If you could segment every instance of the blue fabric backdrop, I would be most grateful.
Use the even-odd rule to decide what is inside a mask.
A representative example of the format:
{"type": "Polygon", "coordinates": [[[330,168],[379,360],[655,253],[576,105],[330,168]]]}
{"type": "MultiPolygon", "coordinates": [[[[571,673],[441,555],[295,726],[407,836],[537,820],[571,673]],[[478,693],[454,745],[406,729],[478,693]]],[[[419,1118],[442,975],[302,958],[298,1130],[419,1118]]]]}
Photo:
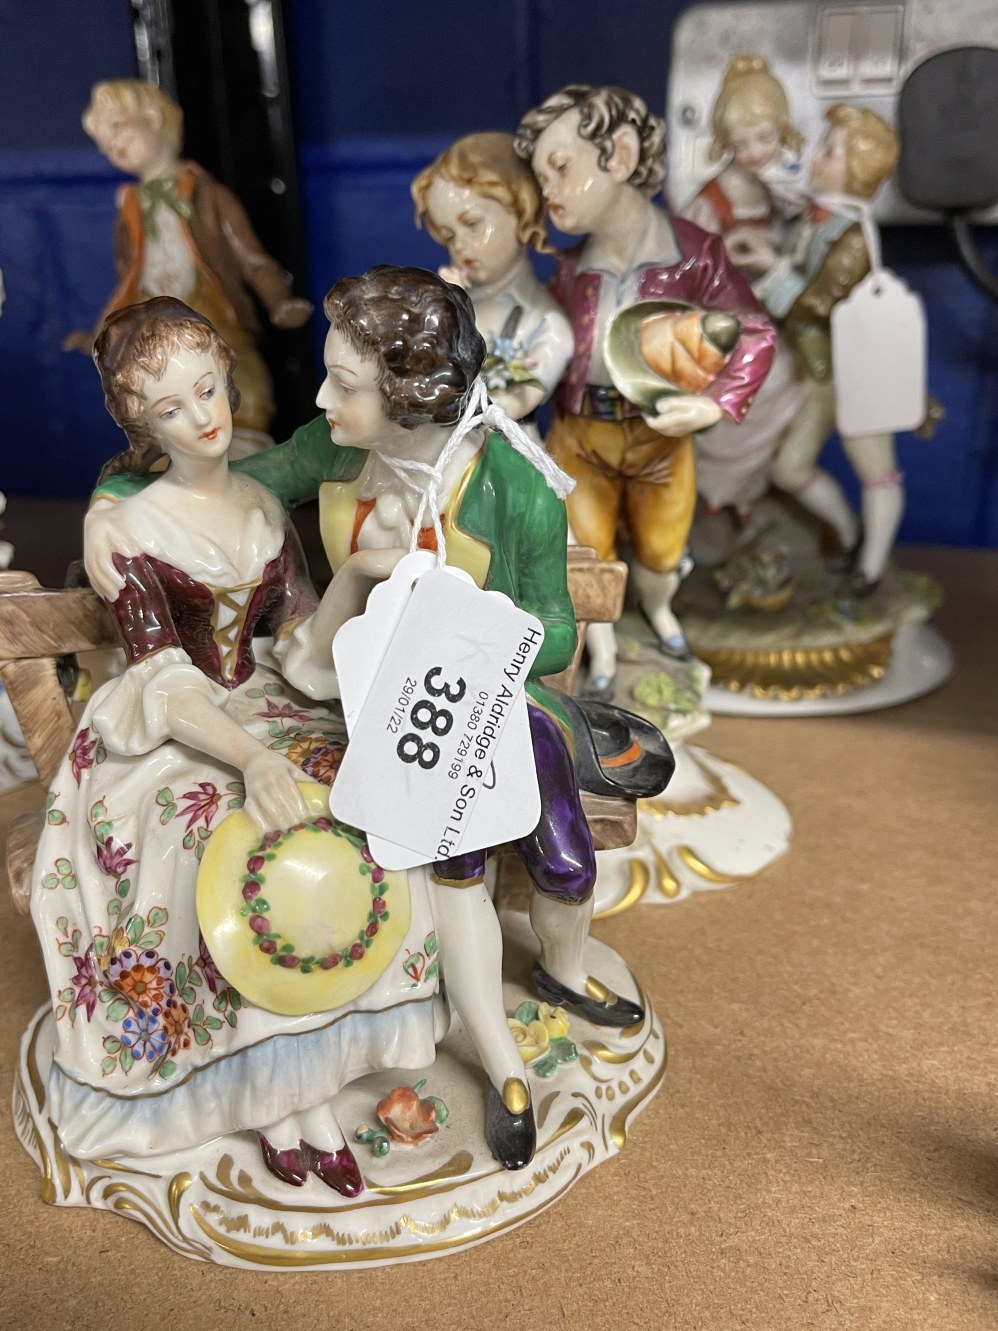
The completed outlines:
{"type": "MultiPolygon", "coordinates": [[[[379,0],[360,5],[340,0],[285,0],[310,271],[303,281],[316,304],[336,277],[384,261],[436,265],[442,257],[434,244],[413,226],[408,182],[449,140],[476,129],[512,129],[523,109],[568,81],[615,82],[634,88],[656,108],[664,107],[671,24],[687,5],[678,0],[496,0],[484,7],[451,0],[425,5],[379,0]]],[[[0,5],[0,259],[9,295],[0,324],[4,445],[0,487],[9,494],[84,495],[105,458],[119,446],[118,432],[104,413],[97,376],[85,357],[58,349],[65,332],[91,324],[113,284],[111,236],[117,176],[83,134],[78,121],[94,80],[135,75],[128,8],[123,0],[55,0],[45,5],[0,5]]],[[[940,229],[893,229],[885,235],[885,257],[925,298],[930,320],[930,384],[949,414],[931,445],[903,436],[898,447],[910,497],[901,538],[958,545],[998,545],[998,312],[967,281],[940,229]]],[[[833,468],[856,492],[848,465],[834,444],[827,455],[833,468]]],[[[316,315],[312,335],[318,370],[323,321],[316,315]]],[[[998,235],[985,239],[992,263],[998,264],[998,235]]]]}

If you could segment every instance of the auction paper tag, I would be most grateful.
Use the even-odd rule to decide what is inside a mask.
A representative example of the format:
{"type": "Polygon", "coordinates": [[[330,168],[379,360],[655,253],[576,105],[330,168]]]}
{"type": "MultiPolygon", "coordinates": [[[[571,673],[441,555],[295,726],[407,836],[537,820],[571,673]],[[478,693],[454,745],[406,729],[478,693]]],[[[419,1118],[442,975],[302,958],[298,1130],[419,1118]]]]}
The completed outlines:
{"type": "Polygon", "coordinates": [[[914,429],[922,422],[926,411],[926,328],[923,301],[892,272],[882,268],[870,273],[831,313],[832,357],[835,387],[837,425],[842,436],[854,436],[914,429]]]}
{"type": "Polygon", "coordinates": [[[333,651],[350,740],[330,796],[330,809],[339,820],[364,829],[374,860],[386,869],[402,869],[499,844],[532,831],[540,818],[540,799],[523,685],[544,638],[543,625],[498,592],[482,592],[462,570],[436,567],[432,552],[417,552],[402,559],[390,579],[373,590],[365,613],[344,625],[334,638],[333,651]]]}

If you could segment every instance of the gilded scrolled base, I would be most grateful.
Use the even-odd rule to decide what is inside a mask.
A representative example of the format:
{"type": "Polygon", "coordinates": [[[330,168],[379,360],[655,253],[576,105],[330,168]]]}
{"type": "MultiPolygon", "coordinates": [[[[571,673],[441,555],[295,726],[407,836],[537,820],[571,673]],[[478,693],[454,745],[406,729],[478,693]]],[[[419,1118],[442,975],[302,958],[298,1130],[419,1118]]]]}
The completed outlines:
{"type": "Polygon", "coordinates": [[[792,827],[789,811],[777,796],[749,773],[697,746],[675,742],[676,772],[664,794],[638,803],[637,836],[631,847],[597,853],[596,918],[608,918],[639,904],[665,904],[681,901],[695,892],[728,887],[753,880],[788,849],[792,827]]]}
{"type": "MultiPolygon", "coordinates": [[[[903,570],[889,563],[876,583],[856,586],[857,574],[843,557],[829,560],[822,550],[816,525],[799,507],[783,497],[769,495],[757,504],[750,527],[735,532],[727,520],[702,514],[690,539],[696,565],[677,596],[675,608],[694,653],[712,670],[711,705],[720,691],[751,703],[800,704],[864,693],[880,682],[890,670],[901,630],[926,623],[942,602],[941,587],[928,575],[903,570]],[[775,600],[764,593],[778,586],[786,593],[775,600]]],[[[742,714],[736,704],[724,712],[742,714]]]]}
{"type": "Polygon", "coordinates": [[[707,692],[707,701],[714,715],[769,718],[797,716],[841,716],[894,707],[925,695],[941,685],[951,676],[954,668],[953,654],[945,640],[930,624],[904,624],[894,633],[890,666],[881,678],[864,688],[818,697],[804,697],[794,700],[754,696],[747,691],[735,692],[723,686],[711,687],[707,692]]]}
{"type": "Polygon", "coordinates": [[[767,649],[698,647],[698,654],[711,669],[713,684],[756,697],[790,702],[838,695],[869,686],[883,677],[891,662],[893,633],[889,633],[866,642],[846,643],[829,646],[798,646],[767,649]]]}
{"type": "MultiPolygon", "coordinates": [[[[256,1271],[355,1269],[440,1256],[501,1235],[556,1202],[585,1173],[623,1148],[631,1122],[657,1090],[665,1071],[666,1047],[661,1025],[649,1007],[641,1025],[624,1031],[599,1028],[573,1016],[569,1036],[579,1050],[577,1060],[559,1065],[550,1079],[525,1071],[537,1123],[538,1152],[525,1170],[506,1172],[491,1158],[483,1133],[484,1078],[468,1038],[456,1017],[431,1068],[370,1075],[343,1089],[332,1105],[348,1139],[392,1087],[427,1078],[427,1091],[444,1100],[451,1114],[439,1132],[419,1147],[395,1146],[380,1159],[360,1144],[351,1143],[365,1180],[365,1192],[357,1199],[341,1197],[311,1175],[302,1189],[281,1183],[264,1168],[255,1132],[237,1132],[182,1153],[79,1161],[62,1148],[46,1094],[54,1040],[53,1018],[47,1006],[37,1013],[23,1038],[13,1097],[14,1126],[23,1145],[41,1170],[40,1199],[56,1206],[82,1206],[113,1211],[139,1222],[181,1256],[256,1271]]],[[[510,1013],[529,998],[530,929],[523,915],[503,919],[510,937],[505,1003],[510,1013]]],[[[586,963],[620,993],[643,1002],[637,984],[620,957],[594,939],[586,963]]],[[[655,1149],[648,1139],[635,1149],[655,1149]]]]}

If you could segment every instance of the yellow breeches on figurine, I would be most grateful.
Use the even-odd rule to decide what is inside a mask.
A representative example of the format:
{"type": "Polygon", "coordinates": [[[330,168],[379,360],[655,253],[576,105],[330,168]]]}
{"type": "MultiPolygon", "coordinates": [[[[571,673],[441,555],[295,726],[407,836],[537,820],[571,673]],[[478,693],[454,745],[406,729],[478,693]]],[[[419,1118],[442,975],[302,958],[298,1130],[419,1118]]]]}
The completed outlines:
{"type": "Polygon", "coordinates": [[[548,447],[555,460],[577,483],[567,502],[569,522],[577,542],[594,547],[599,559],[616,559],[616,532],[622,509],[637,561],[654,572],[668,573],[677,567],[687,544],[696,498],[694,450],[692,436],[671,438],[656,432],[639,417],[616,421],[606,421],[557,412],[548,437],[548,447]]]}

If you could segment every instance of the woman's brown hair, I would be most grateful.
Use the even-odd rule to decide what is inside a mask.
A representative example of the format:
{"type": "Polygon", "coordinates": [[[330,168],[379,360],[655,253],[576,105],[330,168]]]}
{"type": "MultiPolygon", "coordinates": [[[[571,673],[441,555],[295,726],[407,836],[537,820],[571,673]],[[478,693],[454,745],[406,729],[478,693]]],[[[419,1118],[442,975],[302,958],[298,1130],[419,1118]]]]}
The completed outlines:
{"type": "Polygon", "coordinates": [[[93,357],[101,378],[107,410],[129,439],[129,448],[111,458],[102,469],[97,484],[120,472],[145,474],[163,454],[154,431],[144,418],[142,380],[161,378],[172,355],[181,348],[212,353],[226,381],[226,391],[233,414],[239,406],[239,395],[232,378],[237,356],[208,320],[174,297],[156,297],[139,304],[127,306],[108,315],[95,339],[93,357]]]}

